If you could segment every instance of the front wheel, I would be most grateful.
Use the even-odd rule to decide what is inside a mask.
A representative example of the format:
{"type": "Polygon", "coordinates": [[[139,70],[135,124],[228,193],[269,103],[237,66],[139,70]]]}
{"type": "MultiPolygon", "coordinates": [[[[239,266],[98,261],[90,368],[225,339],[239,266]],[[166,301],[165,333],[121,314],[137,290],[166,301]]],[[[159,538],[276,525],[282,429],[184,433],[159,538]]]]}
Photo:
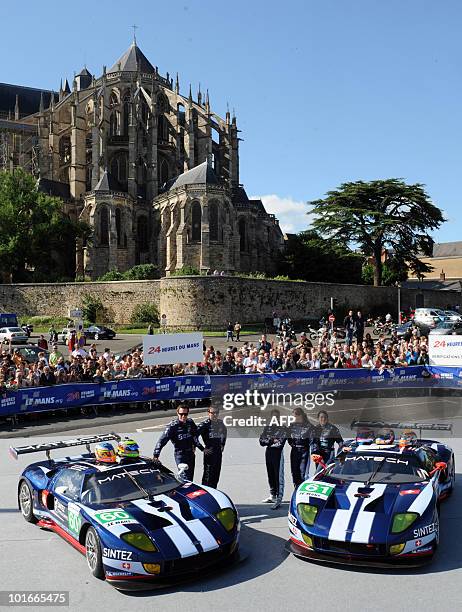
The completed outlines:
{"type": "Polygon", "coordinates": [[[85,540],[86,557],[88,566],[91,572],[96,578],[101,579],[105,577],[102,560],[102,554],[100,541],[98,535],[93,527],[90,527],[86,533],[85,540]]]}
{"type": "Polygon", "coordinates": [[[19,485],[18,492],[18,504],[20,509],[23,516],[26,521],[32,523],[36,523],[37,519],[33,513],[33,496],[32,491],[30,486],[26,480],[22,480],[19,485]]]}

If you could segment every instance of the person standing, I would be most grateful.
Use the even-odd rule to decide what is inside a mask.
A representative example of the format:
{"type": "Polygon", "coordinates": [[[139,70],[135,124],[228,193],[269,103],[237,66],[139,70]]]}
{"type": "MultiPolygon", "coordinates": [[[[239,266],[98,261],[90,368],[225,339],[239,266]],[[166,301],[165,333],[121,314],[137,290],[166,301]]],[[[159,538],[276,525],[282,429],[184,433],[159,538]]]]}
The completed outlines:
{"type": "Polygon", "coordinates": [[[236,341],[239,342],[240,340],[241,325],[237,320],[234,326],[234,332],[236,337],[236,341]]]}
{"type": "Polygon", "coordinates": [[[333,424],[329,422],[329,417],[327,412],[323,410],[317,413],[318,423],[313,429],[312,433],[311,458],[315,461],[320,458],[324,464],[328,463],[334,455],[335,443],[337,443],[340,448],[343,444],[343,439],[338,428],[333,424]]]}
{"type": "Polygon", "coordinates": [[[231,321],[228,321],[227,330],[226,340],[228,341],[229,340],[233,341],[233,331],[234,329],[232,324],[231,321]]]}
{"type": "Polygon", "coordinates": [[[189,407],[181,403],[177,409],[177,418],[172,421],[166,428],[160,437],[155,447],[153,455],[154,461],[158,460],[162,449],[170,440],[174,446],[174,455],[177,466],[182,463],[186,463],[189,467],[185,472],[185,476],[188,480],[192,481],[194,477],[195,461],[195,448],[199,448],[203,452],[204,448],[200,443],[197,436],[197,427],[193,420],[189,418],[189,407]]]}
{"type": "Polygon", "coordinates": [[[153,326],[151,322],[148,327],[147,334],[149,335],[153,335],[154,331],[153,330],[153,326]]]}
{"type": "Polygon", "coordinates": [[[265,458],[268,480],[270,491],[270,496],[262,501],[264,503],[273,503],[272,509],[278,509],[282,502],[284,487],[284,463],[283,450],[287,437],[287,429],[279,423],[280,413],[278,409],[272,409],[270,423],[266,425],[260,437],[259,441],[260,445],[266,447],[265,454],[265,458]]]}
{"type": "Polygon", "coordinates": [[[346,331],[348,345],[352,345],[353,336],[355,328],[355,321],[352,310],[349,310],[348,314],[345,318],[343,324],[344,327],[346,331]]]}
{"type": "Polygon", "coordinates": [[[357,345],[360,346],[363,341],[364,336],[365,324],[364,318],[361,311],[358,310],[355,321],[355,333],[357,341],[357,345]]]}
{"type": "Polygon", "coordinates": [[[309,422],[306,413],[300,408],[294,408],[293,413],[295,420],[288,429],[288,443],[291,448],[290,460],[291,464],[291,470],[294,487],[296,488],[309,477],[310,455],[311,439],[313,428],[309,422]]]}
{"type": "Polygon", "coordinates": [[[218,418],[219,410],[212,405],[208,410],[208,418],[198,425],[198,437],[202,437],[205,447],[203,461],[204,466],[202,484],[213,488],[217,488],[220,476],[222,461],[222,457],[227,437],[227,429],[222,419],[218,418]]]}

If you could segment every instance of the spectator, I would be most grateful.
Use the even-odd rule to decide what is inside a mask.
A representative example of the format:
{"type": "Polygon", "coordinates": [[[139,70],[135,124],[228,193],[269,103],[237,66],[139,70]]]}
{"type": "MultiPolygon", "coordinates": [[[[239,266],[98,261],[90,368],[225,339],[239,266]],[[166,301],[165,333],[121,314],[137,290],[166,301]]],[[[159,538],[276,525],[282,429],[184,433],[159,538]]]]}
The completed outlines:
{"type": "Polygon", "coordinates": [[[239,342],[240,340],[241,325],[237,320],[234,326],[234,333],[236,337],[236,341],[239,342]]]}
{"type": "Polygon", "coordinates": [[[226,338],[227,341],[231,340],[232,342],[234,339],[233,334],[234,328],[231,322],[232,321],[228,321],[227,329],[226,338]]]}
{"type": "Polygon", "coordinates": [[[352,310],[349,310],[348,314],[345,318],[343,322],[343,325],[346,331],[348,344],[351,345],[353,339],[353,335],[355,330],[355,321],[352,310]]]}
{"type": "Polygon", "coordinates": [[[39,339],[37,343],[37,346],[43,350],[48,350],[48,343],[43,334],[41,334],[39,339]]]}

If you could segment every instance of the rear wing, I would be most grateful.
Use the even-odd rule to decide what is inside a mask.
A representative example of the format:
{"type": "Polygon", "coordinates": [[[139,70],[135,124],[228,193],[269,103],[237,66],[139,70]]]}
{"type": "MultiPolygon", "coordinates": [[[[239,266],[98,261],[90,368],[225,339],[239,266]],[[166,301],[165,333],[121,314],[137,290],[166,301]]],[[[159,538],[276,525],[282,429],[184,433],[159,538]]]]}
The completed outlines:
{"type": "Polygon", "coordinates": [[[90,451],[90,444],[115,440],[120,442],[121,436],[115,433],[108,434],[93,435],[61,441],[50,442],[32,445],[17,447],[9,447],[9,453],[13,458],[17,460],[19,455],[40,452],[45,452],[48,458],[50,458],[50,451],[53,450],[79,446],[86,446],[89,453],[90,451]]]}
{"type": "Polygon", "coordinates": [[[430,423],[420,422],[395,422],[373,421],[363,421],[354,419],[351,424],[351,429],[363,427],[365,428],[378,429],[382,428],[401,429],[417,429],[421,431],[423,430],[434,431],[452,431],[453,424],[430,423]]]}

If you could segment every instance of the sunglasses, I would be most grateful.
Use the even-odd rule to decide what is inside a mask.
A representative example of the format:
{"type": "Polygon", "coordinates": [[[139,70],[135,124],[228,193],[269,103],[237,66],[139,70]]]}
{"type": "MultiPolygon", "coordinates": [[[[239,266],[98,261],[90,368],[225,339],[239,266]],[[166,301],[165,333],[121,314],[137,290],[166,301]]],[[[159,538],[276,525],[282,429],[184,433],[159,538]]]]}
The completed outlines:
{"type": "Polygon", "coordinates": [[[209,410],[208,413],[214,415],[219,414],[215,411],[213,411],[209,410]]]}
{"type": "Polygon", "coordinates": [[[180,412],[179,411],[178,416],[188,416],[189,413],[187,412],[180,412]]]}

